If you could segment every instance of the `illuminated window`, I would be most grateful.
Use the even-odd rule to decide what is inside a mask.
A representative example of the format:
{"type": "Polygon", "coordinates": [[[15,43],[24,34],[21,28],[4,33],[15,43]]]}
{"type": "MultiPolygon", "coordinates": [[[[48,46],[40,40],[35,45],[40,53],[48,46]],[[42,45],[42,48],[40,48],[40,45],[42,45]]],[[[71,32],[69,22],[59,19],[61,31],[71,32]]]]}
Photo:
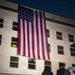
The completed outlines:
{"type": "Polygon", "coordinates": [[[11,43],[11,47],[18,47],[18,38],[12,37],[11,43]]]}
{"type": "Polygon", "coordinates": [[[28,69],[35,69],[36,64],[35,59],[28,59],[28,69]]]}
{"type": "Polygon", "coordinates": [[[68,34],[69,40],[69,42],[74,42],[74,36],[70,34],[68,34]]]}
{"type": "Polygon", "coordinates": [[[57,48],[58,50],[58,54],[64,54],[63,47],[64,46],[59,46],[58,44],[57,48]]]}
{"type": "Polygon", "coordinates": [[[2,35],[0,35],[0,44],[1,46],[2,36],[2,35]]]}
{"type": "Polygon", "coordinates": [[[13,25],[12,30],[18,31],[18,23],[17,22],[13,22],[13,25]]]}
{"type": "Polygon", "coordinates": [[[56,32],[56,38],[60,40],[62,40],[62,33],[60,32],[56,32]]]}
{"type": "Polygon", "coordinates": [[[18,68],[19,60],[19,58],[17,57],[11,56],[10,59],[10,67],[18,68]]]}
{"type": "Polygon", "coordinates": [[[3,19],[0,18],[0,28],[3,28],[3,19]]]}

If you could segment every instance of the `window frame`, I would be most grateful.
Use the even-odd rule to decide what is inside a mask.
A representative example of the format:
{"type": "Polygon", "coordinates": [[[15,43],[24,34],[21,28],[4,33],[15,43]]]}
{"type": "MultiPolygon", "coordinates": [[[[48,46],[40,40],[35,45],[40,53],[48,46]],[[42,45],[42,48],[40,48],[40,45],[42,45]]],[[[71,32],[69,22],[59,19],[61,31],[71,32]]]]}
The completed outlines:
{"type": "Polygon", "coordinates": [[[0,35],[0,44],[1,46],[2,39],[2,35],[0,35]]]}
{"type": "Polygon", "coordinates": [[[10,56],[10,67],[14,68],[18,68],[19,62],[19,58],[14,56],[10,56]],[[17,59],[17,61],[13,60],[11,59],[17,59]],[[12,64],[13,64],[13,65],[12,66],[12,64]]]}
{"type": "Polygon", "coordinates": [[[12,37],[11,40],[11,47],[13,47],[17,48],[18,46],[18,38],[14,37],[12,37]]]}
{"type": "Polygon", "coordinates": [[[75,58],[75,47],[71,47],[70,45],[70,52],[71,56],[74,56],[75,58]]]}
{"type": "Polygon", "coordinates": [[[50,37],[50,30],[48,29],[46,29],[47,37],[50,37]]]}
{"type": "MultiPolygon", "coordinates": [[[[72,67],[75,67],[75,64],[72,64],[72,67]]],[[[72,72],[75,74],[75,71],[72,72]]]]}
{"type": "Polygon", "coordinates": [[[0,18],[0,28],[3,28],[4,19],[0,18]]]}
{"type": "Polygon", "coordinates": [[[60,70],[61,64],[64,64],[64,68],[65,67],[65,63],[63,62],[59,62],[59,68],[60,70]]]}
{"type": "Polygon", "coordinates": [[[74,35],[70,34],[68,34],[69,43],[70,42],[74,42],[74,35]]]}
{"type": "Polygon", "coordinates": [[[64,47],[59,45],[57,45],[58,54],[64,55],[64,47]]]}
{"type": "Polygon", "coordinates": [[[45,60],[44,63],[44,69],[45,67],[45,66],[49,66],[51,70],[51,61],[45,60]]]}
{"type": "Polygon", "coordinates": [[[13,22],[12,30],[17,31],[18,31],[18,22],[13,22]]]}
{"type": "Polygon", "coordinates": [[[50,53],[50,44],[48,42],[48,50],[50,53]]]}
{"type": "Polygon", "coordinates": [[[56,31],[56,38],[59,40],[63,40],[62,36],[62,32],[60,32],[56,31]]]}
{"type": "Polygon", "coordinates": [[[34,59],[30,59],[29,57],[28,62],[28,69],[34,69],[35,71],[36,67],[36,60],[34,59]]]}

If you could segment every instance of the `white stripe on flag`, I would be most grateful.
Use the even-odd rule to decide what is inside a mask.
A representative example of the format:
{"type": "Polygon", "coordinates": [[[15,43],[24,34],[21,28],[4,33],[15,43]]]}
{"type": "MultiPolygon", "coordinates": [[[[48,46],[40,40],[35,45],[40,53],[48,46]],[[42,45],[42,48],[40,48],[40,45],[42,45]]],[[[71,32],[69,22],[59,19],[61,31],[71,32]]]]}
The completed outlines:
{"type": "Polygon", "coordinates": [[[34,11],[34,24],[33,22],[34,28],[34,48],[35,54],[35,58],[38,59],[37,50],[37,37],[36,26],[36,13],[34,11]]]}
{"type": "Polygon", "coordinates": [[[47,49],[46,40],[45,28],[44,19],[44,15],[42,13],[42,25],[43,31],[43,35],[44,47],[45,59],[48,59],[47,53],[47,49]]]}
{"type": "Polygon", "coordinates": [[[25,49],[27,58],[28,56],[28,42],[27,31],[27,21],[24,20],[25,30],[25,34],[26,34],[25,36],[26,40],[25,38],[26,45],[25,43],[26,48],[25,49]]]}
{"type": "Polygon", "coordinates": [[[20,54],[23,55],[23,22],[22,21],[24,20],[20,19],[20,28],[21,34],[20,32],[21,37],[20,40],[21,44],[20,49],[20,54]]]}
{"type": "Polygon", "coordinates": [[[32,25],[30,21],[29,24],[29,34],[30,36],[29,38],[29,42],[30,46],[29,44],[30,48],[29,46],[30,50],[29,48],[30,52],[30,57],[33,58],[32,46],[32,25]]]}
{"type": "Polygon", "coordinates": [[[41,27],[40,22],[40,13],[38,11],[38,27],[39,39],[39,45],[40,55],[40,59],[42,59],[42,42],[41,37],[42,33],[41,35],[41,30],[40,25],[41,27]]]}

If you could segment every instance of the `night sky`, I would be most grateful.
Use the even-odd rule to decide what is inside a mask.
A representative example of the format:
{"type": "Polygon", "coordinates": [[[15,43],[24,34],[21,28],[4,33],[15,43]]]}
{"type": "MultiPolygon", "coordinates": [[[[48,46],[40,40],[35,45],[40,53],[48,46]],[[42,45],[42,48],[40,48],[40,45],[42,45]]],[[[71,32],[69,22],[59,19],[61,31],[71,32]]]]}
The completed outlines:
{"type": "Polygon", "coordinates": [[[33,8],[46,12],[60,16],[71,19],[75,20],[75,0],[8,0],[6,1],[10,1],[14,3],[22,5],[33,8]]]}

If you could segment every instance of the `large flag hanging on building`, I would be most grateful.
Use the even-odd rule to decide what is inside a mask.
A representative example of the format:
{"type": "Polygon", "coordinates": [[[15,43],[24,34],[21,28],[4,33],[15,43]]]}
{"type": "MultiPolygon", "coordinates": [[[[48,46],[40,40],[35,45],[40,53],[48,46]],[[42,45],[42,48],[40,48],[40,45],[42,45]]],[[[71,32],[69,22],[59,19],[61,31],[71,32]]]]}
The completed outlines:
{"type": "Polygon", "coordinates": [[[19,25],[18,38],[19,39],[18,42],[18,55],[26,56],[27,57],[37,59],[49,60],[50,59],[48,47],[48,42],[46,32],[46,27],[45,16],[43,12],[32,10],[31,9],[20,6],[18,6],[18,21],[19,25]]]}

